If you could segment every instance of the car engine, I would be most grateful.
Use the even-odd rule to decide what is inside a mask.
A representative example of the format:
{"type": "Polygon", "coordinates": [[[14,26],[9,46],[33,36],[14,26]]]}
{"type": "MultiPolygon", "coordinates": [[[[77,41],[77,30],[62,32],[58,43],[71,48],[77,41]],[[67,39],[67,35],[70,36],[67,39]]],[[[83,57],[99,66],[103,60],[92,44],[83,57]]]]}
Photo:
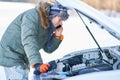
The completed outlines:
{"type": "Polygon", "coordinates": [[[68,77],[77,76],[75,75],[80,75],[88,73],[97,72],[104,71],[113,70],[120,69],[120,46],[114,46],[110,47],[106,47],[102,48],[103,52],[102,54],[98,48],[84,50],[73,52],[69,54],[64,56],[63,58],[55,60],[55,62],[57,66],[53,68],[49,71],[46,73],[40,75],[41,80],[45,79],[46,80],[59,80],[64,79],[68,77]]]}

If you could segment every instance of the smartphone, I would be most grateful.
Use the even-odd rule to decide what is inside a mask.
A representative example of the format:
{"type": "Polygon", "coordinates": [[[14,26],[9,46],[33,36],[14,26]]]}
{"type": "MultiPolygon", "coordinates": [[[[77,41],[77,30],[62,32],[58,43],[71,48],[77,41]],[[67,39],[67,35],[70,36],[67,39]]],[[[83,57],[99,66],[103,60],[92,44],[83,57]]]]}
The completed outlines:
{"type": "Polygon", "coordinates": [[[63,26],[61,25],[59,25],[55,28],[57,29],[63,26]]]}

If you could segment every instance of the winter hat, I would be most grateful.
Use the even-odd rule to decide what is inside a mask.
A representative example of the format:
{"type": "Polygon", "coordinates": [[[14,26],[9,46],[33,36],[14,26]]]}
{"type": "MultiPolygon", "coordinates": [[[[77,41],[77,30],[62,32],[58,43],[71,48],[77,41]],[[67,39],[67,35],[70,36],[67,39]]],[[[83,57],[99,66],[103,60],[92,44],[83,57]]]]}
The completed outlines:
{"type": "Polygon", "coordinates": [[[67,11],[68,9],[57,2],[56,1],[53,5],[52,4],[50,8],[50,12],[49,16],[52,17],[57,16],[61,17],[62,20],[67,20],[69,16],[68,12],[67,11]]]}

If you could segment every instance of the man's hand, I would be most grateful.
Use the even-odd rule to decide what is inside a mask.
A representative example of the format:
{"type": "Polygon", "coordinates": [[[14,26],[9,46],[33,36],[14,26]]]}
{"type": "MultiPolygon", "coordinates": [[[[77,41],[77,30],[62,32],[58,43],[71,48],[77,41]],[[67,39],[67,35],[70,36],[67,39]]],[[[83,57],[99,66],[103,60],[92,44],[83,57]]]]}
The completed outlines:
{"type": "Polygon", "coordinates": [[[47,72],[50,66],[50,64],[42,64],[40,67],[40,72],[43,73],[47,72]]]}
{"type": "Polygon", "coordinates": [[[36,64],[33,66],[31,67],[35,68],[34,73],[36,75],[41,75],[39,74],[44,73],[51,70],[56,68],[57,66],[57,65],[56,61],[52,60],[54,61],[51,61],[47,64],[39,64],[41,63],[36,64]]]}
{"type": "Polygon", "coordinates": [[[55,36],[58,37],[62,34],[63,30],[63,27],[61,26],[59,27],[57,27],[55,31],[55,36]]]}
{"type": "Polygon", "coordinates": [[[62,36],[63,28],[60,24],[58,27],[57,26],[54,34],[57,39],[62,40],[63,40],[63,34],[62,36]]]}
{"type": "Polygon", "coordinates": [[[44,73],[48,71],[50,66],[50,64],[43,64],[37,63],[39,64],[36,64],[32,67],[35,68],[34,73],[36,75],[41,75],[39,74],[44,73]]]}

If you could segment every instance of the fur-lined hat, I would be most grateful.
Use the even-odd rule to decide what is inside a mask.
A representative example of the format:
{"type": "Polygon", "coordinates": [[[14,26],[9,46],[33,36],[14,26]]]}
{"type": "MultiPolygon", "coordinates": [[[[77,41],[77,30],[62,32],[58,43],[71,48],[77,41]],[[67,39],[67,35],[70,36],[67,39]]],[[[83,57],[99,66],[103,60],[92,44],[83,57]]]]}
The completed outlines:
{"type": "Polygon", "coordinates": [[[44,1],[40,1],[37,7],[38,12],[40,16],[41,24],[44,29],[47,29],[49,26],[49,21],[52,17],[57,16],[61,17],[62,20],[64,20],[68,19],[69,15],[67,12],[67,8],[65,7],[64,7],[57,2],[53,3],[49,3],[44,1]]]}
{"type": "Polygon", "coordinates": [[[52,17],[57,16],[61,17],[62,20],[67,20],[69,16],[68,12],[67,11],[68,9],[57,2],[56,1],[53,5],[52,4],[50,8],[50,12],[49,16],[52,17]]]}

